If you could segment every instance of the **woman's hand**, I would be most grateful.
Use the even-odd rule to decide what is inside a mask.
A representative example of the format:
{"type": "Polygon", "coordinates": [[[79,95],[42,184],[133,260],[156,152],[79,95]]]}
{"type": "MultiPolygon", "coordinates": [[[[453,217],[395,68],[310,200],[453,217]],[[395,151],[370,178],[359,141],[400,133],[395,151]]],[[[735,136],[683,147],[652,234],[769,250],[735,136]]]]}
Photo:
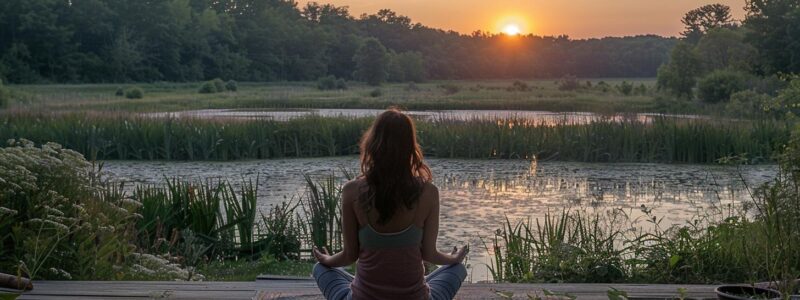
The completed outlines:
{"type": "Polygon", "coordinates": [[[451,251],[451,255],[455,261],[453,264],[460,263],[464,260],[466,256],[469,252],[469,245],[466,245],[459,249],[456,247],[454,247],[452,253],[451,251]]]}
{"type": "Polygon", "coordinates": [[[322,246],[321,250],[320,248],[313,248],[312,252],[316,260],[320,263],[324,265],[329,266],[330,259],[331,257],[326,248],[322,246]]]}

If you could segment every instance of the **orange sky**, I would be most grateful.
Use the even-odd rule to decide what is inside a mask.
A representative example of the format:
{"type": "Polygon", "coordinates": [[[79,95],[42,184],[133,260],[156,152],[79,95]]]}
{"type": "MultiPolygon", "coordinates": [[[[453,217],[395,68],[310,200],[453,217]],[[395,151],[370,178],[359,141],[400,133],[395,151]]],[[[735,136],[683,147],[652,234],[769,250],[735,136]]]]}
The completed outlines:
{"type": "MultiPolygon", "coordinates": [[[[389,8],[403,15],[409,16],[414,22],[420,22],[431,27],[454,30],[463,33],[470,33],[478,29],[493,32],[500,32],[505,23],[518,22],[524,34],[531,33],[538,35],[553,35],[566,34],[573,38],[581,38],[646,34],[655,34],[667,36],[677,36],[682,30],[680,19],[687,11],[706,4],[721,3],[731,6],[735,18],[740,20],[744,18],[743,8],[745,0],[551,0],[490,0],[486,1],[472,0],[449,1],[441,0],[316,0],[321,3],[329,3],[339,6],[349,6],[351,14],[357,16],[363,13],[374,13],[381,8],[389,8]]],[[[307,0],[300,0],[300,6],[306,5],[307,0]]]]}

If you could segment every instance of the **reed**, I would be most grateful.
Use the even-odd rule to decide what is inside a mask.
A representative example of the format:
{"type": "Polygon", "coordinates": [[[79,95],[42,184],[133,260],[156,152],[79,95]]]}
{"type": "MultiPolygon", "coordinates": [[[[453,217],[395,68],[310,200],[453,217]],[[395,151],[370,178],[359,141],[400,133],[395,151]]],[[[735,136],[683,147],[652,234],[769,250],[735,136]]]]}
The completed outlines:
{"type": "MultiPolygon", "coordinates": [[[[599,162],[715,163],[720,158],[736,155],[746,156],[753,163],[768,162],[789,138],[789,125],[781,121],[681,120],[657,117],[651,124],[631,121],[601,121],[580,125],[566,123],[546,124],[530,124],[525,120],[511,118],[506,120],[418,120],[419,140],[429,156],[448,158],[536,158],[544,160],[599,162]]],[[[228,160],[357,155],[359,139],[371,122],[372,118],[338,118],[306,117],[283,122],[270,120],[182,119],[136,117],[126,115],[9,113],[0,115],[0,139],[25,138],[40,143],[55,141],[92,159],[159,160],[228,160]]]]}
{"type": "Polygon", "coordinates": [[[800,277],[800,258],[795,250],[800,247],[799,206],[795,179],[787,180],[783,177],[754,191],[754,199],[750,206],[730,215],[700,216],[684,224],[662,228],[660,219],[648,214],[646,219],[632,219],[620,211],[612,211],[605,214],[565,211],[558,215],[548,214],[541,220],[523,220],[515,223],[507,219],[503,230],[498,230],[491,244],[485,243],[493,257],[490,270],[496,281],[505,282],[630,282],[653,283],[702,283],[737,282],[741,283],[780,282],[779,288],[788,292],[793,288],[788,284],[800,277]]]}
{"type": "Polygon", "coordinates": [[[309,238],[308,245],[316,247],[325,248],[333,253],[342,249],[341,206],[341,187],[336,181],[336,177],[332,175],[327,176],[320,180],[316,180],[309,175],[304,175],[307,188],[305,195],[301,200],[301,204],[304,214],[305,220],[304,225],[306,234],[309,238]]]}
{"type": "Polygon", "coordinates": [[[302,236],[304,227],[296,213],[299,203],[295,201],[288,201],[272,206],[267,214],[261,214],[261,226],[258,235],[260,248],[273,257],[280,260],[297,260],[301,258],[302,236]]]}
{"type": "Polygon", "coordinates": [[[208,247],[205,254],[214,257],[229,257],[247,253],[251,255],[255,253],[254,229],[256,225],[257,182],[243,181],[237,191],[233,185],[224,181],[208,181],[204,183],[188,182],[177,179],[165,179],[165,186],[137,186],[132,198],[142,204],[139,212],[142,217],[137,223],[140,247],[156,253],[169,252],[184,240],[183,231],[189,230],[208,247]]]}

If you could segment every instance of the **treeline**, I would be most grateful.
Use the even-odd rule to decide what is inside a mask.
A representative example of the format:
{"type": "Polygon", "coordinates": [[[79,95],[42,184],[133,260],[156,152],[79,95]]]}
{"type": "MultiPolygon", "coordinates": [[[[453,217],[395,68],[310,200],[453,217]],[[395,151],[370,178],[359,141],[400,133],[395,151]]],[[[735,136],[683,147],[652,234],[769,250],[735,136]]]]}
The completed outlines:
{"type": "Polygon", "coordinates": [[[293,1],[275,0],[5,0],[0,2],[0,79],[13,83],[64,82],[196,81],[217,78],[247,81],[312,80],[325,76],[348,79],[366,79],[370,72],[358,71],[356,56],[373,38],[387,54],[378,61],[384,65],[385,79],[392,81],[418,81],[426,79],[451,79],[560,77],[566,75],[582,77],[655,77],[657,68],[666,61],[676,39],[653,36],[617,37],[574,41],[566,36],[551,37],[533,36],[510,37],[477,32],[467,35],[427,27],[389,10],[382,10],[372,15],[352,16],[347,8],[311,3],[301,8],[293,1]]]}
{"type": "Polygon", "coordinates": [[[669,62],[660,67],[658,73],[658,88],[680,99],[701,101],[707,103],[726,103],[728,109],[742,115],[764,112],[768,112],[776,115],[799,114],[800,100],[800,31],[800,0],[751,0],[746,3],[747,18],[741,23],[733,19],[728,6],[720,4],[705,5],[687,13],[681,21],[687,26],[682,38],[671,51],[669,62]]]}

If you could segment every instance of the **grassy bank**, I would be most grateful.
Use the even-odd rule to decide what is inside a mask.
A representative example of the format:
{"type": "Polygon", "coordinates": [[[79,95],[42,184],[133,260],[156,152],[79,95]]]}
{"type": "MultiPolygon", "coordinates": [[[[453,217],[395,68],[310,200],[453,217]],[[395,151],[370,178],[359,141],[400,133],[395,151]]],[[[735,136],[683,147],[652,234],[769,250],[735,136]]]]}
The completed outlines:
{"type": "MultiPolygon", "coordinates": [[[[711,163],[722,157],[742,155],[756,162],[768,161],[779,147],[787,141],[789,132],[785,123],[774,121],[736,121],[679,120],[664,118],[649,124],[637,122],[597,122],[585,125],[527,126],[523,120],[419,121],[418,125],[420,141],[429,156],[448,158],[531,158],[589,162],[632,162],[711,163]]],[[[0,115],[0,140],[23,138],[39,143],[53,141],[84,154],[91,159],[162,160],[225,160],[331,156],[356,154],[358,141],[372,118],[336,118],[306,117],[283,122],[267,120],[221,120],[148,118],[116,114],[83,113],[69,114],[9,113],[0,115]]]]}
{"type": "MultiPolygon", "coordinates": [[[[12,106],[21,109],[42,110],[155,112],[218,108],[262,109],[305,108],[369,108],[382,109],[392,105],[399,105],[409,109],[423,110],[440,109],[500,109],[566,111],[586,111],[604,113],[670,111],[665,107],[661,107],[655,100],[655,79],[592,79],[579,81],[577,86],[564,91],[556,80],[542,80],[450,81],[413,84],[386,84],[377,88],[349,81],[345,90],[319,90],[316,82],[252,83],[240,83],[237,91],[209,94],[199,93],[202,83],[162,83],[127,85],[29,85],[13,86],[19,96],[12,106]],[[135,86],[145,91],[142,99],[130,99],[115,95],[118,89],[125,90],[135,86]],[[636,86],[635,93],[623,94],[619,88],[623,81],[636,86]]],[[[714,112],[698,106],[683,111],[714,112]]]]}

